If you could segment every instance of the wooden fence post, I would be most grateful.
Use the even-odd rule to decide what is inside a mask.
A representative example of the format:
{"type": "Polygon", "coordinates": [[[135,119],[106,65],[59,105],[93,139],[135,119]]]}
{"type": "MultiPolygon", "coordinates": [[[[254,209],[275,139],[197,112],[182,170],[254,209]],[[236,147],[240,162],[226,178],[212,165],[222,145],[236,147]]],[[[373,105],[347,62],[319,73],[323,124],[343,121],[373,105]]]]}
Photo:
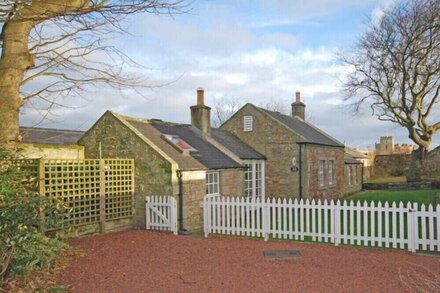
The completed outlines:
{"type": "Polygon", "coordinates": [[[99,166],[100,184],[100,188],[99,192],[100,198],[100,232],[101,234],[105,233],[105,220],[106,216],[105,205],[105,160],[103,159],[99,159],[99,166]]]}
{"type": "MultiPolygon", "coordinates": [[[[46,197],[45,192],[45,163],[44,159],[40,159],[38,163],[38,170],[37,174],[38,182],[38,190],[39,196],[46,197]]],[[[39,215],[40,217],[40,222],[39,229],[43,234],[45,231],[45,209],[40,207],[39,215]]]]}

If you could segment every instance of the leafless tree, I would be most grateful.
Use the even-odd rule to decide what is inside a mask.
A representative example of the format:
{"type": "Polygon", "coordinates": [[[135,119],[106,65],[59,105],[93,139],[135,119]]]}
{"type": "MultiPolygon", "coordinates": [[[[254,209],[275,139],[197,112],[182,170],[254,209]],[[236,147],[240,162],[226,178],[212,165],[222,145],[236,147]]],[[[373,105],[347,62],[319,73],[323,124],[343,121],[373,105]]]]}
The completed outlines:
{"type": "Polygon", "coordinates": [[[279,112],[283,114],[289,114],[289,109],[288,105],[284,103],[281,99],[271,99],[271,100],[265,103],[261,103],[259,106],[265,109],[276,112],[279,112]]]}
{"type": "Polygon", "coordinates": [[[19,111],[23,105],[37,98],[47,103],[48,107],[54,106],[58,97],[81,96],[83,92],[93,87],[102,87],[109,86],[119,89],[129,88],[135,91],[147,85],[144,75],[130,69],[130,65],[138,65],[132,59],[114,47],[107,45],[107,40],[119,33],[126,33],[122,23],[128,16],[139,13],[164,14],[173,14],[186,12],[190,3],[184,0],[42,0],[0,0],[0,46],[1,50],[0,67],[0,120],[3,124],[0,128],[0,145],[19,140],[18,125],[19,111]]]}
{"type": "Polygon", "coordinates": [[[440,128],[440,119],[434,115],[439,102],[440,78],[440,0],[404,0],[385,10],[379,19],[371,21],[365,34],[360,37],[353,51],[341,56],[342,61],[353,69],[345,82],[345,88],[347,95],[347,100],[351,101],[357,112],[363,104],[368,104],[379,120],[396,123],[407,129],[410,138],[418,145],[418,149],[413,152],[407,181],[417,181],[421,179],[421,170],[424,155],[429,149],[433,136],[440,128]]]}
{"type": "Polygon", "coordinates": [[[215,127],[219,127],[225,122],[236,112],[244,105],[238,98],[226,97],[221,98],[214,98],[213,102],[212,113],[212,125],[215,127]]]}

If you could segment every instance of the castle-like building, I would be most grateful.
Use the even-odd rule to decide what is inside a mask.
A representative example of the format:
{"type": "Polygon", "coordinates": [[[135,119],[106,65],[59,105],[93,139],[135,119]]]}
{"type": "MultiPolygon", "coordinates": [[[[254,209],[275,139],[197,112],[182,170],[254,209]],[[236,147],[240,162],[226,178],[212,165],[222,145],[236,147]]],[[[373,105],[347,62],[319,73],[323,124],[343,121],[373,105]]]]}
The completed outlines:
{"type": "Polygon", "coordinates": [[[380,142],[375,144],[376,155],[381,155],[402,154],[411,154],[413,150],[417,149],[417,146],[409,144],[395,144],[394,137],[392,136],[383,136],[381,137],[380,138],[380,142]]]}

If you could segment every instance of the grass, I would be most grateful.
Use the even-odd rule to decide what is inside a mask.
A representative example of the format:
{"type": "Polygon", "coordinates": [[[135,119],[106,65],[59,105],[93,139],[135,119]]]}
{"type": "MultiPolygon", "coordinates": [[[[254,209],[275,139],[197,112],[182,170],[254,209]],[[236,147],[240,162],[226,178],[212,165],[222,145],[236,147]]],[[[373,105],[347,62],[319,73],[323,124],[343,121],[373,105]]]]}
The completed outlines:
{"type": "Polygon", "coordinates": [[[379,190],[377,191],[364,191],[348,197],[344,198],[344,199],[348,200],[373,202],[379,202],[379,201],[383,203],[387,201],[390,203],[395,202],[397,203],[401,201],[404,203],[411,202],[416,202],[420,204],[430,205],[429,204],[436,205],[436,194],[440,192],[440,190],[419,190],[397,191],[389,191],[379,190]]]}

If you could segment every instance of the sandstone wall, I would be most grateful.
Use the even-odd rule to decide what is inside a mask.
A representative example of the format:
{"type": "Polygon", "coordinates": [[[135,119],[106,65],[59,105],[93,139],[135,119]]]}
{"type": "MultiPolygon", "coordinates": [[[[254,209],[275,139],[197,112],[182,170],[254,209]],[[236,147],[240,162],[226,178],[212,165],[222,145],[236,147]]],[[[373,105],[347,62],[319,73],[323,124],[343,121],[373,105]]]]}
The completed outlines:
{"type": "MultiPolygon", "coordinates": [[[[344,192],[345,185],[344,168],[344,148],[319,146],[307,144],[305,158],[303,169],[307,171],[304,193],[305,193],[305,198],[324,199],[338,199],[344,192]],[[325,180],[326,184],[322,187],[319,186],[319,177],[318,173],[319,169],[319,160],[334,160],[334,183],[330,187],[327,183],[327,177],[325,180]]],[[[324,169],[324,174],[327,175],[327,169],[324,169]]]]}
{"type": "Polygon", "coordinates": [[[228,170],[222,170],[220,173],[220,194],[223,196],[238,197],[244,195],[244,170],[236,169],[230,169],[228,170]]]}
{"type": "Polygon", "coordinates": [[[299,197],[299,172],[291,173],[292,161],[293,156],[299,161],[298,152],[298,146],[295,142],[300,140],[300,137],[287,130],[284,126],[249,105],[247,105],[238,112],[220,128],[231,132],[263,155],[267,158],[265,174],[266,192],[267,197],[299,197]],[[253,115],[253,131],[249,132],[244,132],[243,127],[243,116],[253,115]]]}

